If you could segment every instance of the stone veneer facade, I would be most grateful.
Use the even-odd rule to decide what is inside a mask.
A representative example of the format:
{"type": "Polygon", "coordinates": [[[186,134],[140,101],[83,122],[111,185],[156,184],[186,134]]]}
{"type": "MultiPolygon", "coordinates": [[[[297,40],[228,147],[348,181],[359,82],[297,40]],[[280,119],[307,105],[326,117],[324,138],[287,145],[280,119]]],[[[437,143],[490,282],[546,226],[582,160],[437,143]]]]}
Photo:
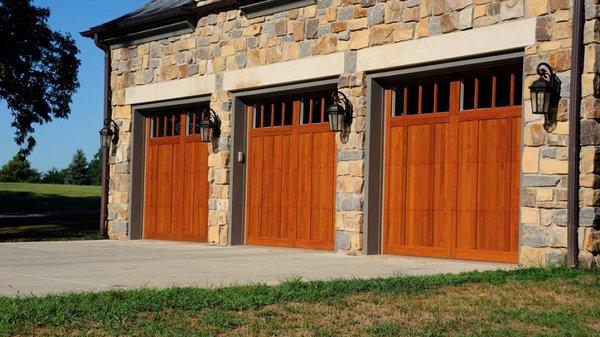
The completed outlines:
{"type": "MultiPolygon", "coordinates": [[[[231,93],[223,90],[222,76],[225,72],[338,52],[345,52],[345,69],[339,80],[339,88],[348,95],[354,105],[354,121],[346,143],[338,140],[336,242],[336,251],[360,253],[362,248],[362,231],[364,219],[365,131],[367,108],[366,73],[356,71],[356,51],[373,46],[425,38],[528,18],[537,18],[536,43],[525,48],[524,68],[523,139],[520,263],[527,265],[549,265],[563,262],[566,254],[566,212],[568,116],[572,6],[568,0],[317,0],[318,4],[249,20],[236,9],[201,17],[193,33],[139,45],[112,50],[112,72],[111,77],[113,117],[121,127],[121,135],[116,154],[110,158],[109,235],[111,239],[127,239],[129,208],[132,106],[126,105],[125,88],[211,74],[216,74],[216,88],[211,97],[211,106],[222,118],[222,134],[217,151],[209,151],[209,243],[223,245],[228,243],[229,223],[231,120],[231,93]],[[528,86],[536,78],[535,67],[541,61],[550,62],[564,83],[555,129],[544,130],[542,117],[531,115],[528,86]]],[[[597,0],[585,0],[585,63],[583,79],[581,174],[580,262],[587,267],[600,266],[600,124],[600,101],[594,96],[600,70],[600,23],[598,19],[599,7],[597,0]]]]}

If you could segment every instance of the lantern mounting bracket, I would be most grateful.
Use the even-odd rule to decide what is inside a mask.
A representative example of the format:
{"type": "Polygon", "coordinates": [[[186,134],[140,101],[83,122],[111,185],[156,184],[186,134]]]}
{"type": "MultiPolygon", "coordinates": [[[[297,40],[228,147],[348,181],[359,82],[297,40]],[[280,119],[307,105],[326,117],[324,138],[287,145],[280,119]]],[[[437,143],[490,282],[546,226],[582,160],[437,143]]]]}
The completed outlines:
{"type": "Polygon", "coordinates": [[[560,96],[562,82],[554,72],[551,66],[548,63],[542,62],[537,66],[536,72],[539,76],[548,82],[552,87],[557,97],[560,96]]]}
{"type": "Polygon", "coordinates": [[[346,125],[350,125],[352,121],[352,104],[345,94],[342,92],[338,90],[337,90],[333,92],[332,96],[332,100],[336,103],[341,104],[343,102],[345,110],[344,108],[345,113],[344,114],[344,121],[346,125]]]}

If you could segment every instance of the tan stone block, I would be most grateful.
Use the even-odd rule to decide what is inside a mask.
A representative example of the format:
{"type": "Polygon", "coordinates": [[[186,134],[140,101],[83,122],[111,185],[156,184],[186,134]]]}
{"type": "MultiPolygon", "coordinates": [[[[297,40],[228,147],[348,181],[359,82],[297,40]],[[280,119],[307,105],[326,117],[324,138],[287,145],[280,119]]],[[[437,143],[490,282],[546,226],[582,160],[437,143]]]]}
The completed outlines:
{"type": "Polygon", "coordinates": [[[219,244],[222,245],[227,245],[229,241],[229,233],[228,226],[226,225],[221,225],[219,229],[219,234],[220,232],[219,239],[219,244]]]}
{"type": "Polygon", "coordinates": [[[523,207],[521,209],[521,222],[524,223],[529,224],[536,225],[540,224],[540,220],[539,209],[535,208],[531,208],[523,207]]]}
{"type": "Polygon", "coordinates": [[[248,58],[248,66],[252,67],[255,66],[264,65],[266,61],[266,53],[264,50],[258,49],[250,49],[247,54],[248,58]]]}
{"type": "Polygon", "coordinates": [[[354,19],[347,21],[347,25],[349,30],[354,31],[363,29],[367,28],[368,24],[368,22],[367,18],[361,18],[359,19],[354,19]]]}
{"type": "Polygon", "coordinates": [[[295,41],[300,41],[304,39],[304,21],[296,22],[298,21],[294,21],[289,23],[288,31],[291,33],[295,41]]]}
{"type": "Polygon", "coordinates": [[[572,30],[571,26],[571,22],[561,22],[555,24],[551,26],[550,30],[551,34],[553,40],[563,39],[567,38],[571,38],[572,30]]]}
{"type": "Polygon", "coordinates": [[[583,97],[590,96],[594,95],[595,91],[595,83],[596,77],[599,75],[593,74],[583,74],[582,77],[582,95],[583,97]]]}
{"type": "Polygon", "coordinates": [[[350,48],[353,50],[361,49],[369,46],[369,42],[370,32],[369,30],[364,30],[362,31],[352,32],[350,38],[350,48]]]}
{"type": "Polygon", "coordinates": [[[208,165],[209,167],[220,168],[226,168],[228,167],[229,159],[229,152],[227,151],[220,151],[217,153],[210,153],[208,157],[208,165]]]}
{"type": "Polygon", "coordinates": [[[522,165],[522,169],[524,173],[538,173],[539,169],[539,148],[535,147],[525,147],[523,150],[522,165]]]}
{"type": "Polygon", "coordinates": [[[127,105],[128,106],[117,106],[113,107],[113,118],[116,119],[122,119],[120,118],[127,119],[131,119],[132,114],[132,110],[131,106],[127,105]]]}
{"type": "Polygon", "coordinates": [[[299,45],[296,43],[284,43],[283,46],[283,53],[282,57],[284,61],[286,60],[290,60],[298,58],[299,54],[299,45]]]}
{"type": "Polygon", "coordinates": [[[419,7],[414,7],[410,8],[405,8],[402,12],[402,21],[405,22],[415,22],[419,21],[420,16],[419,13],[419,7]]]}
{"type": "Polygon", "coordinates": [[[347,29],[347,23],[345,22],[334,22],[336,23],[332,23],[331,28],[332,26],[332,32],[336,33],[344,31],[347,29]]]}
{"type": "Polygon", "coordinates": [[[549,63],[553,68],[557,72],[562,72],[571,69],[571,55],[570,50],[559,50],[557,51],[553,51],[549,53],[549,63]]]}
{"type": "Polygon", "coordinates": [[[358,18],[366,18],[368,13],[368,9],[366,8],[355,8],[354,13],[353,11],[353,16],[355,19],[358,18]]]}
{"type": "Polygon", "coordinates": [[[350,211],[345,212],[336,212],[336,229],[347,231],[354,231],[356,232],[361,231],[363,224],[363,214],[360,212],[350,211]]]}
{"type": "Polygon", "coordinates": [[[394,43],[395,42],[409,40],[413,38],[415,29],[414,28],[414,24],[412,23],[410,24],[401,24],[397,26],[394,30],[392,35],[394,43]]]}
{"type": "Polygon", "coordinates": [[[363,179],[359,177],[346,176],[342,176],[337,178],[337,193],[351,193],[358,194],[362,193],[363,189],[363,183],[364,185],[363,179]]]}
{"type": "Polygon", "coordinates": [[[318,39],[312,46],[311,50],[313,55],[320,54],[328,54],[337,51],[337,44],[338,40],[335,35],[328,35],[318,39]]]}
{"type": "Polygon", "coordinates": [[[228,169],[211,169],[212,175],[212,182],[218,184],[225,184],[229,182],[229,178],[228,169]]]}
{"type": "Polygon", "coordinates": [[[210,187],[210,197],[226,199],[229,198],[229,186],[227,185],[209,185],[210,187]]]}
{"type": "Polygon", "coordinates": [[[353,176],[359,177],[363,177],[364,175],[364,163],[361,159],[361,161],[354,161],[350,162],[350,169],[349,173],[353,176]]]}
{"type": "Polygon", "coordinates": [[[342,162],[338,162],[336,167],[336,171],[338,176],[350,175],[350,162],[346,161],[342,162]]]}
{"type": "MultiPolygon", "coordinates": [[[[212,244],[218,244],[220,241],[220,229],[218,225],[212,225],[214,226],[209,226],[208,231],[208,242],[212,244]]],[[[209,218],[210,220],[210,215],[209,218]]]]}
{"type": "Polygon", "coordinates": [[[570,21],[572,17],[571,11],[569,10],[558,10],[560,11],[556,11],[553,16],[556,23],[557,22],[563,22],[570,21]]]}
{"type": "Polygon", "coordinates": [[[363,241],[362,238],[362,234],[356,233],[357,234],[352,234],[350,238],[351,240],[350,250],[353,252],[361,251],[362,249],[362,245],[363,241]]]}
{"type": "Polygon", "coordinates": [[[402,13],[404,6],[403,2],[396,0],[390,0],[385,3],[384,12],[385,23],[398,22],[402,21],[402,13]]]}
{"type": "Polygon", "coordinates": [[[260,34],[262,30],[262,25],[256,24],[254,25],[253,25],[246,27],[242,30],[243,36],[255,36],[260,35],[260,34]]]}
{"type": "Polygon", "coordinates": [[[561,160],[542,158],[539,164],[540,168],[539,172],[543,174],[568,174],[568,161],[561,161],[561,160]]]}
{"type": "Polygon", "coordinates": [[[417,37],[425,37],[429,36],[429,18],[425,18],[421,20],[420,20],[416,27],[416,31],[417,37]]]}
{"type": "Polygon", "coordinates": [[[482,17],[486,15],[486,10],[487,6],[483,5],[478,5],[474,7],[473,18],[476,19],[482,17]]]}
{"type": "Polygon", "coordinates": [[[390,25],[379,25],[371,28],[370,45],[380,45],[391,41],[392,32],[394,31],[394,27],[390,25]]]}
{"type": "Polygon", "coordinates": [[[316,16],[316,14],[317,10],[315,5],[311,5],[313,6],[309,6],[305,8],[304,9],[304,16],[308,18],[311,18],[316,16]]]}
{"type": "Polygon", "coordinates": [[[594,173],[595,171],[599,171],[599,169],[596,165],[597,158],[596,157],[596,149],[590,146],[586,146],[581,148],[580,153],[580,169],[581,173],[585,174],[590,173],[594,173]]]}
{"type": "Polygon", "coordinates": [[[558,122],[553,132],[555,134],[565,135],[569,134],[569,123],[565,121],[566,122],[558,122]]]}
{"type": "Polygon", "coordinates": [[[536,191],[536,200],[539,201],[552,201],[553,199],[553,189],[551,188],[537,188],[536,191]]]}
{"type": "Polygon", "coordinates": [[[543,144],[545,138],[543,126],[540,124],[526,124],[524,132],[524,145],[535,146],[539,146],[543,144]]]}
{"type": "Polygon", "coordinates": [[[560,41],[549,41],[543,42],[538,44],[539,51],[542,52],[553,51],[562,48],[562,41],[558,40],[560,41]]]}
{"type": "Polygon", "coordinates": [[[213,59],[213,68],[215,72],[220,72],[225,70],[226,66],[226,58],[222,57],[217,57],[213,59]]]}
{"type": "Polygon", "coordinates": [[[527,1],[526,4],[526,15],[529,17],[533,17],[542,15],[548,13],[548,0],[535,0],[533,1],[527,1]]]}

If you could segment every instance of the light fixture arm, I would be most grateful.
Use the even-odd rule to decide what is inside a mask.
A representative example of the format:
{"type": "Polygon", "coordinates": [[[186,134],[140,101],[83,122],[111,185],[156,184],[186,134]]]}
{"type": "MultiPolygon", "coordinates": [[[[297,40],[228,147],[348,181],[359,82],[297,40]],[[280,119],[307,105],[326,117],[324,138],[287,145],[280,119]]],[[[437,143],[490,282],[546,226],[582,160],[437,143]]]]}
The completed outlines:
{"type": "Polygon", "coordinates": [[[107,117],[104,121],[104,127],[111,132],[113,146],[117,144],[119,139],[119,127],[117,123],[112,119],[107,117]]]}
{"type": "Polygon", "coordinates": [[[560,97],[561,90],[561,86],[562,82],[554,72],[552,67],[547,63],[543,62],[538,65],[536,71],[538,75],[549,83],[552,87],[555,92],[556,96],[554,97],[560,97]]]}
{"type": "Polygon", "coordinates": [[[337,90],[333,92],[332,96],[332,100],[336,103],[342,105],[343,103],[345,112],[344,117],[344,121],[346,125],[350,125],[352,121],[352,104],[345,94],[342,92],[338,90],[337,90]]]}
{"type": "Polygon", "coordinates": [[[214,136],[215,138],[219,138],[221,130],[221,121],[217,114],[212,108],[208,107],[203,110],[202,115],[206,117],[203,118],[209,119],[213,127],[214,136]]]}

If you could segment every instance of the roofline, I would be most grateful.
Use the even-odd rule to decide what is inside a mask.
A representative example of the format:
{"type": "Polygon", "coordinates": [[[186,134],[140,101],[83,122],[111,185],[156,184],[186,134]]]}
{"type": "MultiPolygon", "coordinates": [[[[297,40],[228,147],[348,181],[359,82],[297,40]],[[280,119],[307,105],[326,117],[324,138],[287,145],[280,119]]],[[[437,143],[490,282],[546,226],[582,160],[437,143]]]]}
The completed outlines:
{"type": "Polygon", "coordinates": [[[105,34],[110,32],[110,37],[122,36],[137,31],[155,27],[171,23],[187,16],[191,18],[197,18],[199,14],[237,5],[238,0],[223,0],[200,6],[195,2],[191,4],[174,8],[132,19],[128,19],[118,22],[113,21],[93,27],[80,33],[83,37],[95,39],[99,36],[99,40],[104,40],[105,34]]]}

